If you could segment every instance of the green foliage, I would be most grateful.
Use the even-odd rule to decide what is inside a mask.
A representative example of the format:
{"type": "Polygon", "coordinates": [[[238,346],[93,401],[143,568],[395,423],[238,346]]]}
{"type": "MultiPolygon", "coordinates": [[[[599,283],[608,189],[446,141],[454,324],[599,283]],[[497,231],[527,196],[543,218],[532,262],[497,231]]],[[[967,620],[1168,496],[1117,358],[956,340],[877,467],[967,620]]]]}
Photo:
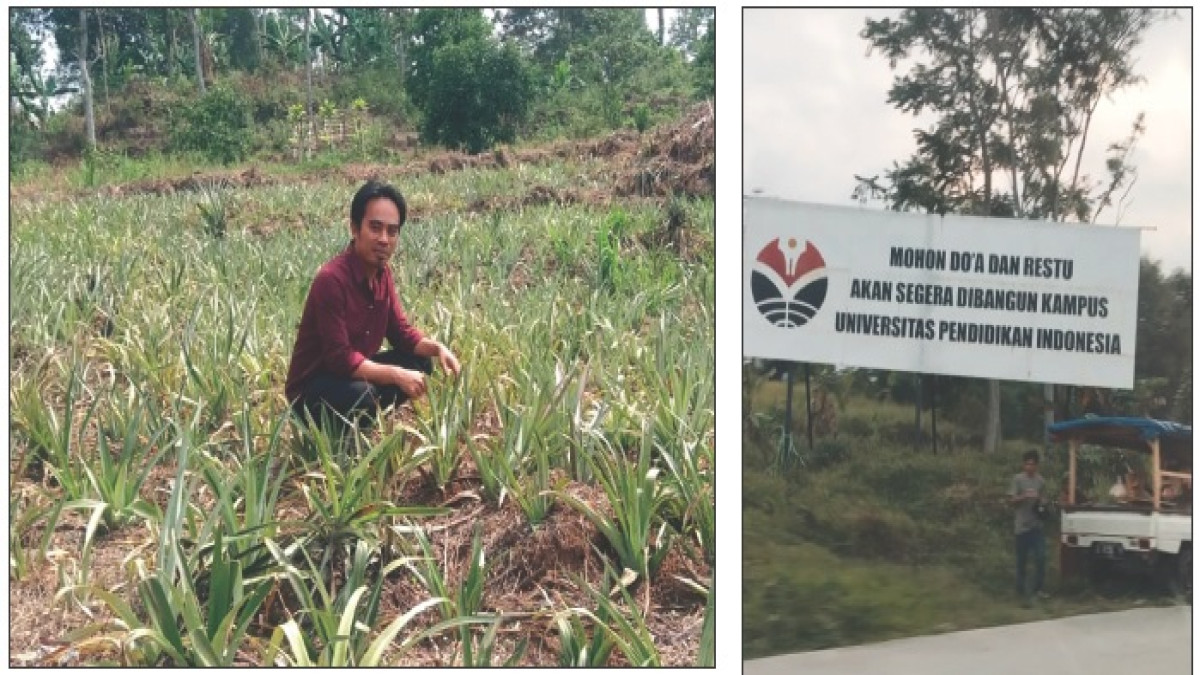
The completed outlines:
{"type": "Polygon", "coordinates": [[[230,215],[231,197],[228,191],[215,182],[201,185],[199,190],[200,198],[196,205],[203,222],[203,228],[206,234],[212,237],[220,239],[226,235],[230,215]]]}
{"type": "Polygon", "coordinates": [[[677,115],[692,96],[688,67],[678,53],[643,41],[611,36],[602,41],[573,46],[561,61],[540,68],[537,77],[540,93],[531,105],[529,127],[534,134],[546,138],[566,137],[581,138],[628,126],[644,130],[677,115]]]}
{"type": "Polygon", "coordinates": [[[492,28],[480,9],[470,8],[425,8],[415,14],[411,33],[417,39],[410,51],[412,67],[409,83],[414,104],[422,110],[426,109],[436,80],[434,76],[436,55],[437,51],[443,48],[466,43],[474,44],[488,40],[492,28]]]}
{"type": "Polygon", "coordinates": [[[698,96],[711,98],[715,96],[716,62],[716,31],[715,18],[709,20],[705,33],[700,39],[692,65],[695,73],[696,92],[698,96]]]}
{"type": "Polygon", "coordinates": [[[428,141],[476,153],[500,143],[513,142],[524,119],[533,94],[529,72],[519,53],[513,45],[500,45],[489,39],[482,38],[443,46],[433,52],[428,77],[428,90],[421,108],[423,117],[422,134],[428,141]]]}
{"type": "Polygon", "coordinates": [[[558,497],[590,520],[605,537],[616,551],[624,573],[632,572],[635,576],[645,579],[655,572],[668,552],[672,534],[661,521],[669,496],[667,489],[659,478],[659,469],[651,466],[650,434],[644,432],[636,461],[632,463],[605,441],[603,449],[587,458],[614,512],[611,517],[571,494],[560,491],[558,497]]]}
{"type": "Polygon", "coordinates": [[[670,23],[668,44],[682,52],[690,61],[698,58],[702,43],[711,39],[707,33],[712,27],[715,17],[715,9],[710,7],[691,7],[678,9],[670,23]]]}
{"type": "Polygon", "coordinates": [[[10,116],[9,123],[9,166],[10,176],[15,180],[19,180],[22,172],[30,170],[30,166],[43,156],[45,145],[43,137],[33,126],[22,121],[16,116],[10,116]]]}
{"type": "Polygon", "coordinates": [[[1135,366],[1137,379],[1164,378],[1163,393],[1167,410],[1139,409],[1135,414],[1170,414],[1171,407],[1190,417],[1190,408],[1177,404],[1182,387],[1190,387],[1192,366],[1193,307],[1192,275],[1178,269],[1167,276],[1159,263],[1143,258],[1141,262],[1138,286],[1138,328],[1135,366]]]}
{"type": "Polygon", "coordinates": [[[609,630],[604,628],[612,619],[606,607],[601,606],[591,615],[596,626],[592,629],[590,637],[580,616],[588,616],[587,611],[569,610],[554,614],[554,621],[559,641],[558,666],[565,667],[597,668],[606,666],[610,655],[616,644],[609,630]]]}
{"type": "Polygon", "coordinates": [[[364,103],[369,103],[369,110],[372,115],[385,120],[393,127],[408,128],[414,116],[415,110],[408,88],[402,85],[403,80],[395,67],[376,66],[342,73],[332,82],[331,96],[334,100],[351,102],[351,108],[355,99],[365,99],[364,103]]]}
{"type": "Polygon", "coordinates": [[[634,125],[639,133],[643,133],[650,127],[650,109],[645,103],[637,105],[634,109],[633,114],[634,125]]]}
{"type": "Polygon", "coordinates": [[[213,161],[229,164],[244,159],[249,151],[252,125],[250,105],[242,95],[229,88],[218,86],[212,88],[198,100],[176,111],[171,136],[172,147],[178,150],[200,152],[213,161]]]}
{"type": "Polygon", "coordinates": [[[628,228],[628,220],[626,214],[618,209],[611,212],[596,231],[595,236],[598,264],[598,277],[601,287],[617,292],[623,289],[625,277],[620,255],[621,238],[628,228]]]}
{"type": "Polygon", "coordinates": [[[648,628],[644,614],[636,605],[623,584],[617,580],[613,569],[606,565],[603,586],[614,584],[626,608],[624,611],[610,596],[617,595],[617,591],[607,594],[602,590],[590,584],[586,586],[588,593],[598,609],[596,614],[588,613],[597,624],[597,629],[606,631],[617,649],[621,652],[633,667],[657,667],[661,665],[658,649],[648,628]],[[600,616],[606,617],[601,621],[600,616]]]}
{"type": "MultiPolygon", "coordinates": [[[[899,20],[868,20],[860,35],[894,67],[916,51],[924,54],[909,74],[897,77],[889,93],[889,102],[902,111],[919,114],[925,109],[939,116],[931,129],[917,132],[918,150],[908,161],[887,172],[886,201],[895,209],[1087,222],[1104,196],[1078,174],[1063,171],[1082,151],[1098,100],[1138,81],[1133,71],[1132,50],[1159,14],[1145,8],[1120,10],[1056,8],[1022,9],[920,9],[904,10],[899,20]],[[978,173],[988,177],[982,181],[959,180],[978,173]]],[[[1132,174],[1114,170],[1109,195],[1132,174]]]]}
{"type": "Polygon", "coordinates": [[[537,528],[546,518],[553,504],[553,497],[551,493],[550,458],[545,435],[537,429],[537,421],[532,418],[537,413],[527,410],[518,410],[506,404],[501,404],[501,412],[504,428],[501,443],[493,459],[485,464],[486,470],[493,475],[492,480],[501,485],[500,500],[505,495],[511,496],[521,509],[530,525],[537,528]]]}
{"type": "Polygon", "coordinates": [[[535,61],[541,67],[551,66],[563,60],[571,50],[594,55],[594,65],[598,70],[607,62],[612,79],[620,79],[628,64],[635,64],[645,58],[642,47],[658,47],[646,24],[643,10],[631,8],[564,8],[517,8],[508,11],[498,18],[507,36],[515,40],[532,53],[535,61]]]}
{"type": "MultiPolygon", "coordinates": [[[[79,500],[79,506],[98,508],[107,529],[114,530],[128,523],[136,514],[153,521],[162,519],[158,508],[141,497],[142,486],[163,455],[163,436],[169,426],[165,420],[153,418],[153,412],[147,415],[148,406],[132,387],[124,407],[133,409],[133,414],[116,428],[120,448],[115,457],[109,446],[108,434],[103,428],[97,436],[96,461],[94,465],[85,460],[84,469],[96,499],[79,500]]],[[[122,405],[118,399],[110,410],[122,405]]]]}
{"type": "Polygon", "coordinates": [[[470,393],[472,367],[469,360],[459,377],[442,387],[430,388],[427,393],[429,407],[427,413],[418,417],[417,428],[413,430],[423,442],[416,452],[417,460],[428,460],[435,486],[443,491],[455,477],[461,452],[461,446],[466,439],[474,414],[474,400],[470,393]]]}
{"type": "MultiPolygon", "coordinates": [[[[445,508],[414,506],[397,506],[386,496],[386,487],[375,478],[388,469],[392,457],[403,448],[398,444],[384,443],[370,448],[366,455],[354,461],[349,460],[343,439],[333,438],[318,425],[310,423],[305,429],[316,449],[318,463],[306,472],[307,482],[300,487],[312,514],[304,523],[304,530],[322,552],[320,571],[328,570],[336,552],[349,542],[362,540],[377,541],[379,526],[393,516],[415,517],[446,514],[445,508]]],[[[361,436],[353,435],[355,445],[360,443],[361,436]]]]}
{"type": "Polygon", "coordinates": [[[715,584],[708,590],[700,643],[696,666],[701,667],[713,667],[717,664],[715,651],[716,647],[716,615],[715,584]]]}
{"type": "Polygon", "coordinates": [[[38,490],[32,497],[24,491],[13,490],[10,494],[9,578],[12,582],[24,580],[36,564],[44,561],[62,510],[65,504],[65,500],[55,500],[38,490]],[[26,540],[39,523],[42,530],[40,544],[34,549],[27,548],[26,540]]]}
{"type": "Polygon", "coordinates": [[[44,462],[46,470],[53,475],[68,501],[77,502],[90,496],[89,483],[83,468],[76,458],[81,444],[80,429],[85,428],[95,412],[99,399],[94,397],[89,405],[87,401],[84,382],[88,368],[83,364],[69,367],[62,375],[67,381],[62,393],[65,405],[59,412],[55,406],[46,405],[44,397],[49,393],[35,381],[30,379],[12,391],[14,430],[24,437],[34,458],[44,462]]]}
{"type": "MultiPolygon", "coordinates": [[[[191,569],[182,569],[177,576],[172,569],[143,579],[137,588],[143,605],[150,615],[151,630],[148,635],[176,666],[232,667],[256,615],[272,586],[263,579],[249,584],[243,577],[241,561],[231,556],[218,526],[209,564],[210,585],[206,602],[202,601],[191,579],[191,569]]],[[[196,560],[188,566],[199,564],[196,560]]]]}
{"type": "MultiPolygon", "coordinates": [[[[304,627],[294,617],[275,629],[266,653],[266,663],[276,664],[279,657],[285,665],[304,667],[379,667],[384,651],[392,646],[400,631],[411,627],[417,617],[432,607],[445,605],[448,601],[444,596],[425,599],[394,620],[368,643],[367,630],[376,624],[384,579],[411,561],[404,558],[394,560],[383,566],[373,584],[365,583],[366,571],[376,552],[362,541],[357,543],[347,581],[337,593],[326,587],[323,574],[307,559],[308,569],[303,572],[290,562],[294,549],[284,550],[272,539],[265,542],[283,568],[287,582],[301,604],[304,627]],[[286,652],[280,648],[286,638],[288,648],[286,652]]],[[[393,651],[393,656],[400,657],[417,644],[448,629],[478,621],[471,616],[438,623],[420,630],[414,629],[393,651]]]]}

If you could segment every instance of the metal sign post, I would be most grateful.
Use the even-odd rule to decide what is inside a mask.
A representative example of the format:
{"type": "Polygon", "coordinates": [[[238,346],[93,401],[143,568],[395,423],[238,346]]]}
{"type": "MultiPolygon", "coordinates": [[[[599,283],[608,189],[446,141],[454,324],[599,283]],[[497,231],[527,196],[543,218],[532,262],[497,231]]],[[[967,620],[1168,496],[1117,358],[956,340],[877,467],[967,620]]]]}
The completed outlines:
{"type": "Polygon", "coordinates": [[[811,453],[814,447],[813,432],[813,425],[811,395],[811,388],[810,365],[805,362],[804,368],[806,391],[806,412],[807,426],[808,446],[811,453]]]}
{"type": "Polygon", "coordinates": [[[794,444],[792,440],[792,420],[793,378],[793,366],[789,364],[786,371],[786,405],[784,415],[784,428],[781,437],[779,452],[779,463],[781,467],[786,468],[790,465],[790,458],[794,450],[794,444]]]}

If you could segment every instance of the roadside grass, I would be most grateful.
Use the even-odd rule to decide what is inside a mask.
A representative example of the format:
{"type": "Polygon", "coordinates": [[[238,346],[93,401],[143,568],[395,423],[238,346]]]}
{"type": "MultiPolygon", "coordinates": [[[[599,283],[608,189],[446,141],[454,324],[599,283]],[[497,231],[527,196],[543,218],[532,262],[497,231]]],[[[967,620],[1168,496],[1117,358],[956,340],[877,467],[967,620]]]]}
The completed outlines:
{"type": "MultiPolygon", "coordinates": [[[[514,559],[534,581],[579,575],[594,585],[603,566],[624,567],[598,531],[559,495],[562,488],[600,515],[610,508],[589,455],[603,451],[654,481],[663,505],[641,516],[634,542],[657,532],[656,558],[677,547],[696,579],[711,579],[714,539],[713,255],[715,218],[711,199],[683,202],[695,250],[683,256],[660,243],[667,207],[649,200],[563,202],[527,197],[540,189],[576,189],[600,177],[600,162],[555,160],[542,165],[393,178],[413,203],[394,264],[401,299],[417,326],[452,345],[470,370],[457,382],[433,375],[434,398],[380,417],[376,429],[343,445],[291,419],[281,392],[300,310],[315,270],[348,242],[346,203],[355,186],[339,180],[222,188],[219,201],[196,192],[23,196],[12,201],[10,333],[10,485],[10,583],[33,578],[52,550],[59,576],[60,609],[75,629],[55,657],[86,663],[264,665],[268,663],[546,665],[575,659],[573,647],[555,636],[555,618],[574,608],[598,610],[572,624],[595,634],[611,630],[632,650],[649,636],[670,636],[674,649],[628,657],[639,662],[688,665],[698,658],[704,598],[662,613],[653,567],[638,561],[637,604],[618,598],[603,612],[584,591],[509,585],[515,571],[496,565],[514,559]],[[417,590],[394,562],[416,546],[420,531],[447,593],[417,590]],[[522,560],[511,551],[531,529],[538,543],[571,533],[584,561],[522,560]],[[99,587],[90,563],[119,557],[124,581],[99,587]],[[467,598],[447,625],[428,623],[439,597],[467,598]],[[451,566],[476,540],[487,566],[451,566]],[[616,235],[600,242],[592,235],[600,223],[618,223],[616,235]],[[229,604],[213,593],[232,584],[245,590],[229,604]],[[473,538],[465,522],[505,524],[473,538]],[[616,255],[603,264],[600,246],[615,247],[616,255]]],[[[34,607],[14,607],[13,653],[27,664],[43,653],[25,639],[34,607]]]]}
{"type": "MultiPolygon", "coordinates": [[[[751,428],[744,438],[743,481],[743,638],[745,659],[943,632],[1174,602],[1168,591],[1148,579],[1129,575],[1107,586],[1059,582],[1057,525],[1047,527],[1047,588],[1053,597],[1028,607],[1015,595],[1012,510],[1004,501],[1009,479],[1016,472],[1022,451],[1041,444],[1011,439],[990,457],[976,448],[959,448],[934,455],[927,440],[918,448],[893,425],[912,424],[912,407],[851,397],[841,411],[838,438],[818,438],[814,452],[808,450],[803,427],[803,382],[796,386],[800,464],[782,472],[774,464],[777,436],[751,428]],[[858,426],[843,423],[856,417],[868,422],[858,426]]],[[[1045,454],[1040,470],[1053,497],[1065,479],[1064,451],[1053,447],[1045,454]]],[[[754,399],[757,410],[770,412],[772,403],[782,406],[782,383],[766,382],[754,399]]],[[[769,424],[779,424],[778,410],[768,415],[769,424]]],[[[939,422],[939,432],[957,430],[939,422]]]]}

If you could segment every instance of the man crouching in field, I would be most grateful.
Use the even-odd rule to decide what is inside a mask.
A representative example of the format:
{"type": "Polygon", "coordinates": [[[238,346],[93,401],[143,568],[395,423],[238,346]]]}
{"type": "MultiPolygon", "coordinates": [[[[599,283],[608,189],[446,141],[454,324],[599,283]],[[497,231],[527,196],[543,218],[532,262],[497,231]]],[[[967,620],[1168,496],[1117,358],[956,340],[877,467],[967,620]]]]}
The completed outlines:
{"type": "Polygon", "coordinates": [[[457,376],[461,368],[458,359],[445,345],[425,336],[409,323],[395,292],[393,276],[387,264],[397,247],[399,232],[406,219],[406,204],[401,194],[391,186],[373,181],[366,183],[354,196],[350,210],[350,232],[352,239],[346,249],[320,268],[309,290],[298,331],[285,386],[286,397],[298,415],[305,418],[306,412],[318,421],[330,411],[351,420],[361,414],[423,396],[426,389],[426,375],[432,373],[432,359],[436,357],[444,371],[457,376]],[[379,352],[385,336],[392,349],[379,352]]]}

